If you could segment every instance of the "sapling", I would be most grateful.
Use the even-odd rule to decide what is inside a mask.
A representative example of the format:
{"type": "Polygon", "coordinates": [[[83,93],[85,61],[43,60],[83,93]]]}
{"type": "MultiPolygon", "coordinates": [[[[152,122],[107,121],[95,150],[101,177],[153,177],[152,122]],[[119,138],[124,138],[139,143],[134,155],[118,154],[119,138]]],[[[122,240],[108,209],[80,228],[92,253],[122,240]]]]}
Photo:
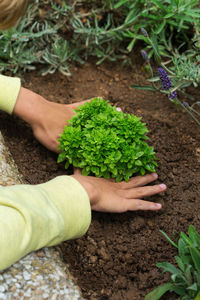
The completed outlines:
{"type": "Polygon", "coordinates": [[[58,162],[66,161],[65,168],[67,169],[70,164],[78,168],[82,168],[82,175],[94,175],[98,177],[113,178],[118,182],[124,179],[128,181],[131,176],[138,174],[144,175],[147,171],[151,172],[155,172],[156,160],[154,149],[146,143],[148,130],[145,123],[141,122],[141,118],[135,116],[135,115],[116,110],[116,107],[110,105],[107,101],[100,98],[95,98],[79,107],[75,110],[76,114],[68,121],[70,125],[64,127],[64,130],[59,139],[59,149],[61,152],[58,157],[58,162]]]}

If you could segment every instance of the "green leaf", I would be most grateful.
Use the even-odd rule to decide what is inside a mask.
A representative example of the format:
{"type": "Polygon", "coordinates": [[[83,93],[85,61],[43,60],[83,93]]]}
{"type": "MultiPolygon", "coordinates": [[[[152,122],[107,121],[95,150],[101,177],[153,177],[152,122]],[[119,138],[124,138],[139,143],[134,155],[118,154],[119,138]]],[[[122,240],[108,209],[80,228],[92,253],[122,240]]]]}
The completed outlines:
{"type": "Polygon", "coordinates": [[[174,243],[168,236],[164,231],[160,230],[160,231],[164,236],[174,247],[178,248],[177,244],[174,243]]]}
{"type": "Polygon", "coordinates": [[[68,169],[69,165],[69,160],[67,160],[65,164],[65,169],[68,169]]]}
{"type": "Polygon", "coordinates": [[[105,172],[107,170],[107,166],[105,165],[101,165],[101,172],[105,172]]]}
{"type": "Polygon", "coordinates": [[[180,270],[170,263],[166,262],[161,262],[163,263],[157,263],[156,266],[163,269],[163,272],[169,272],[173,274],[174,275],[183,277],[182,276],[182,272],[180,270]]]}
{"type": "Polygon", "coordinates": [[[185,296],[186,294],[186,292],[185,287],[181,287],[174,285],[173,285],[171,290],[177,294],[181,296],[185,296]]]}
{"type": "Polygon", "coordinates": [[[167,12],[167,7],[163,5],[161,1],[159,0],[151,0],[151,2],[155,4],[163,11],[167,12]]]}
{"type": "Polygon", "coordinates": [[[193,247],[189,247],[190,252],[192,257],[192,259],[196,268],[197,272],[200,273],[200,253],[197,249],[193,247]]]}
{"type": "Polygon", "coordinates": [[[180,235],[188,245],[192,246],[193,244],[189,237],[184,233],[182,231],[180,235]]]}
{"type": "Polygon", "coordinates": [[[189,236],[193,243],[195,245],[199,247],[200,247],[200,236],[195,229],[193,225],[190,225],[189,228],[188,232],[189,236]]]}
{"type": "Polygon", "coordinates": [[[166,20],[164,20],[155,31],[157,33],[155,34],[160,34],[161,30],[162,31],[166,24],[166,20]]]}
{"type": "Polygon", "coordinates": [[[136,160],[135,163],[136,166],[142,166],[143,165],[141,161],[140,160],[136,160]]]}
{"type": "Polygon", "coordinates": [[[171,283],[167,283],[162,286],[160,286],[155,289],[151,292],[145,296],[145,300],[157,300],[161,298],[166,292],[171,290],[172,285],[171,283]]]}
{"type": "Polygon", "coordinates": [[[193,284],[187,288],[187,290],[198,291],[198,287],[196,283],[193,284]]]}
{"type": "Polygon", "coordinates": [[[151,172],[155,172],[155,170],[154,166],[150,165],[146,165],[145,168],[147,170],[151,172]]]}
{"type": "Polygon", "coordinates": [[[191,262],[191,257],[188,246],[187,245],[185,241],[181,238],[180,238],[178,242],[178,249],[179,255],[184,264],[190,264],[191,262]]]}
{"type": "Polygon", "coordinates": [[[179,256],[175,256],[175,258],[179,268],[184,272],[185,270],[185,266],[183,262],[179,256]]]}
{"type": "Polygon", "coordinates": [[[59,163],[64,161],[66,158],[66,154],[63,150],[63,152],[61,152],[58,156],[57,162],[59,163]]]}
{"type": "Polygon", "coordinates": [[[175,15],[175,12],[172,12],[167,14],[163,17],[166,19],[170,18],[175,15]]]}
{"type": "Polygon", "coordinates": [[[118,170],[116,168],[112,170],[112,174],[116,177],[118,173],[118,170]]]}
{"type": "Polygon", "coordinates": [[[145,86],[131,85],[131,88],[142,90],[155,91],[157,90],[153,87],[151,86],[145,86]]]}
{"type": "Polygon", "coordinates": [[[158,77],[152,77],[154,78],[146,79],[150,82],[156,82],[160,81],[160,78],[158,77]]]}
{"type": "Polygon", "coordinates": [[[138,13],[137,15],[138,11],[139,10],[134,9],[130,11],[127,16],[125,20],[125,23],[128,24],[133,23],[138,17],[138,13]]]}
{"type": "Polygon", "coordinates": [[[118,1],[114,6],[115,10],[116,9],[125,4],[130,0],[120,0],[122,1],[118,1]]]}
{"type": "Polygon", "coordinates": [[[88,176],[90,174],[89,170],[88,172],[85,168],[82,170],[82,175],[84,176],[88,176]]]}

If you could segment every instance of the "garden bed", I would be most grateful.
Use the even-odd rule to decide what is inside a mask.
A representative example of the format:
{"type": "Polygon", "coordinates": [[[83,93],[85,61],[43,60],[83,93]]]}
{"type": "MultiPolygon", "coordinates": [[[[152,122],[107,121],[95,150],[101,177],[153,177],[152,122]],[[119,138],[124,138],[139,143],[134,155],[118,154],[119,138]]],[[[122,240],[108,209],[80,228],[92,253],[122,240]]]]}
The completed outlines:
{"type": "MultiPolygon", "coordinates": [[[[187,231],[190,224],[194,225],[199,232],[200,216],[199,186],[200,178],[200,139],[199,128],[186,113],[178,109],[168,100],[167,96],[152,92],[134,90],[130,88],[130,84],[141,84],[145,79],[140,75],[142,66],[137,66],[137,72],[127,69],[123,69],[117,64],[106,64],[96,67],[94,61],[80,68],[72,67],[73,77],[67,78],[61,74],[49,75],[45,77],[41,77],[35,73],[26,74],[24,86],[42,95],[52,101],[63,103],[70,103],[97,96],[101,96],[110,100],[112,104],[120,106],[124,112],[133,113],[142,117],[150,131],[151,142],[154,147],[159,159],[159,166],[157,170],[159,177],[158,183],[163,182],[169,187],[164,194],[153,196],[150,200],[163,203],[163,209],[158,212],[131,212],[123,214],[113,214],[93,213],[92,223],[88,232],[83,238],[73,241],[66,242],[59,246],[60,252],[69,267],[72,274],[76,277],[85,299],[138,300],[143,299],[148,292],[168,279],[168,274],[162,275],[156,266],[156,262],[167,261],[173,262],[173,258],[176,253],[174,249],[162,236],[159,232],[160,229],[164,231],[174,240],[173,232],[187,231]]],[[[37,184],[66,173],[62,164],[57,164],[57,155],[48,151],[35,140],[29,127],[20,120],[1,113],[1,122],[0,129],[26,183],[37,184]]],[[[172,299],[172,295],[168,295],[165,299],[172,299]]],[[[193,90],[193,94],[198,94],[198,90],[193,90]]]]}

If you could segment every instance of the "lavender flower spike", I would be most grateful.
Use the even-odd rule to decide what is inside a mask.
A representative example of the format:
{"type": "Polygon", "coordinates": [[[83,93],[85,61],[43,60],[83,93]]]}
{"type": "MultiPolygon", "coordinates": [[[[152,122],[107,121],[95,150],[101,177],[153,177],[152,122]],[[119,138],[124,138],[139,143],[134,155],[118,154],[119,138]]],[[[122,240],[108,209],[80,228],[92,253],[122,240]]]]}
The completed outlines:
{"type": "Polygon", "coordinates": [[[174,92],[169,93],[168,98],[169,96],[169,99],[173,100],[177,98],[177,94],[174,90],[174,92]]]}
{"type": "Polygon", "coordinates": [[[142,34],[146,37],[150,37],[149,36],[147,32],[144,28],[141,28],[141,30],[142,34]]]}
{"type": "Polygon", "coordinates": [[[190,105],[186,102],[183,102],[183,105],[186,107],[190,105]]]}
{"type": "Polygon", "coordinates": [[[172,87],[170,78],[169,77],[165,70],[162,68],[158,68],[158,75],[160,79],[161,83],[162,89],[167,91],[172,87]]]}
{"type": "Polygon", "coordinates": [[[149,62],[149,60],[147,52],[145,50],[141,50],[141,54],[143,58],[146,62],[149,62]]]}

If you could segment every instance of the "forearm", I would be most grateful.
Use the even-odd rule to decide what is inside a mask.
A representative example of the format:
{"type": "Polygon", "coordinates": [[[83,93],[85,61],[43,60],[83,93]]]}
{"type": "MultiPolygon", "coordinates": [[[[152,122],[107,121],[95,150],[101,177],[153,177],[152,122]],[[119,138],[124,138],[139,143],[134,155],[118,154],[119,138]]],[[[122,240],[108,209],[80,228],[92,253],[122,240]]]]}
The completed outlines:
{"type": "Polygon", "coordinates": [[[13,114],[24,120],[24,121],[28,123],[32,126],[36,123],[42,122],[42,121],[45,117],[44,113],[47,105],[48,101],[46,100],[41,96],[29,90],[22,87],[21,87],[13,110],[13,114]]]}
{"type": "Polygon", "coordinates": [[[8,267],[19,259],[32,251],[39,249],[45,246],[52,246],[66,240],[76,238],[82,236],[87,230],[90,224],[91,212],[88,195],[84,189],[75,179],[70,176],[60,176],[44,184],[34,186],[26,185],[22,185],[0,188],[0,237],[1,241],[0,262],[0,271],[8,267]]]}
{"type": "Polygon", "coordinates": [[[62,132],[65,125],[69,125],[67,121],[73,117],[75,108],[76,110],[78,106],[85,103],[85,100],[79,103],[69,104],[61,104],[52,102],[47,100],[41,96],[25,88],[21,87],[19,79],[13,78],[8,77],[0,75],[0,90],[3,91],[0,95],[0,110],[6,111],[10,114],[14,114],[22,119],[30,125],[33,131],[34,135],[38,141],[51,151],[58,152],[58,140],[59,136],[62,132]]]}
{"type": "Polygon", "coordinates": [[[16,115],[31,125],[35,122],[39,122],[45,116],[41,116],[46,108],[46,107],[49,102],[39,95],[25,88],[21,87],[21,82],[19,78],[16,78],[0,75],[0,91],[1,89],[0,98],[0,110],[4,111],[10,114],[14,114],[16,115]]]}

